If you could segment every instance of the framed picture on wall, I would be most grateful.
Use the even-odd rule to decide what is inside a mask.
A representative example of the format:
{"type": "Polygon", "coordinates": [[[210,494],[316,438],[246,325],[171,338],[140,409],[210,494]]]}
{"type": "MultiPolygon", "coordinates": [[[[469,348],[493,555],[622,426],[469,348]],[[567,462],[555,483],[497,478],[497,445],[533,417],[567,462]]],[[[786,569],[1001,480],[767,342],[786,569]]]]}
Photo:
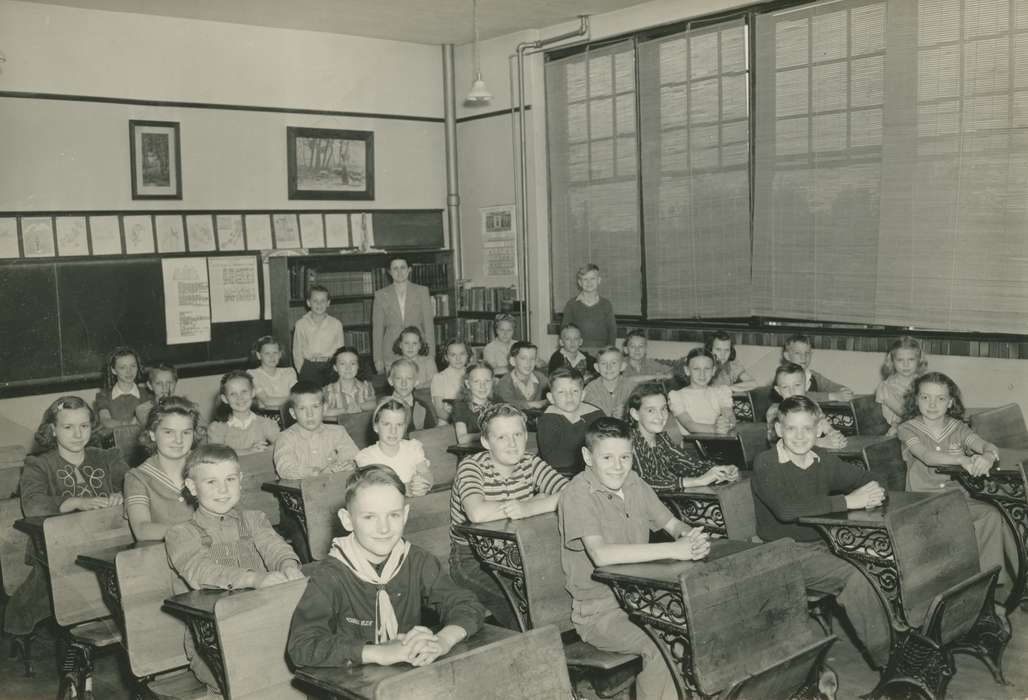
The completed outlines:
{"type": "Polygon", "coordinates": [[[136,120],[129,120],[130,136],[131,186],[133,199],[182,199],[181,158],[180,150],[179,123],[136,120]]]}
{"type": "Polygon", "coordinates": [[[288,199],[374,200],[374,179],[373,132],[364,131],[287,127],[288,199]]]}

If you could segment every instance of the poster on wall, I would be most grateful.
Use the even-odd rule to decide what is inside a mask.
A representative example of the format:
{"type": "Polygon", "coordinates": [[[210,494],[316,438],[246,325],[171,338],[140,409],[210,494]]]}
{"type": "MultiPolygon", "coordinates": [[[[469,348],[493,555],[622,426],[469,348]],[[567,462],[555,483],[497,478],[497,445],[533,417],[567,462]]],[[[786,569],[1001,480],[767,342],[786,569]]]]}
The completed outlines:
{"type": "Polygon", "coordinates": [[[186,252],[183,220],[181,215],[156,215],[157,252],[162,254],[186,252]]]}
{"type": "Polygon", "coordinates": [[[207,258],[211,297],[211,321],[215,323],[255,320],[260,319],[260,306],[257,267],[257,259],[253,254],[242,256],[220,257],[207,258]]]}
{"type": "Polygon", "coordinates": [[[152,218],[148,215],[123,216],[123,226],[125,238],[125,249],[127,254],[152,254],[154,250],[154,239],[152,218]]]}
{"type": "Polygon", "coordinates": [[[343,248],[351,246],[348,214],[325,214],[325,226],[326,246],[330,248],[343,248]]]}
{"type": "Polygon", "coordinates": [[[243,220],[241,215],[237,214],[220,214],[216,216],[216,226],[219,251],[240,251],[245,249],[245,242],[243,228],[243,220]]]}
{"type": "Polygon", "coordinates": [[[302,213],[299,216],[300,229],[302,245],[305,248],[325,248],[325,239],[322,215],[319,213],[308,214],[302,213]]]}
{"type": "Polygon", "coordinates": [[[210,291],[207,270],[207,259],[202,257],[162,259],[162,269],[164,290],[167,345],[211,341],[211,330],[210,291]]]}
{"type": "Polygon", "coordinates": [[[245,225],[247,244],[247,250],[265,250],[273,248],[272,236],[270,224],[270,218],[268,214],[247,214],[245,217],[245,225]]]}
{"type": "Polygon", "coordinates": [[[214,234],[212,223],[212,217],[209,213],[202,215],[186,215],[186,226],[189,250],[191,252],[210,252],[216,250],[214,234]]]}
{"type": "Polygon", "coordinates": [[[297,216],[294,212],[289,214],[284,213],[280,214],[274,214],[272,218],[275,241],[275,248],[300,248],[300,240],[297,220],[297,216]]]}
{"type": "Polygon", "coordinates": [[[510,283],[516,275],[515,226],[514,205],[501,205],[480,208],[481,226],[481,235],[483,246],[483,274],[492,285],[498,282],[510,283]]]}
{"type": "Polygon", "coordinates": [[[117,217],[110,215],[102,215],[89,217],[89,226],[93,255],[118,255],[122,253],[121,234],[117,217]]]}
{"type": "Polygon", "coordinates": [[[53,257],[55,253],[54,233],[52,219],[48,217],[26,217],[21,220],[22,240],[24,254],[26,258],[39,257],[53,257]]]}
{"type": "Polygon", "coordinates": [[[89,254],[86,220],[84,216],[76,216],[74,217],[57,217],[56,222],[58,252],[60,256],[81,256],[89,254]]]}

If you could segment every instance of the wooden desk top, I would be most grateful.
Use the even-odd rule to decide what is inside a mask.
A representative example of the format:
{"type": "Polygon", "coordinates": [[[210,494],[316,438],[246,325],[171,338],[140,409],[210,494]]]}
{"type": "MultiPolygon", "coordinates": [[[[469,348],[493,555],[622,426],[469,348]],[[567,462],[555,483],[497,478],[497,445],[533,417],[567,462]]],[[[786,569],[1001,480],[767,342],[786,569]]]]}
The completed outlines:
{"type": "Polygon", "coordinates": [[[279,479],[274,481],[270,481],[262,483],[261,490],[269,493],[286,492],[292,493],[298,496],[301,494],[300,479],[279,479]]]}
{"type": "MultiPolygon", "coordinates": [[[[467,523],[453,526],[456,533],[463,534],[481,535],[492,537],[499,537],[503,539],[514,539],[517,529],[517,521],[510,519],[500,519],[496,520],[479,523],[467,523]]],[[[532,518],[526,518],[525,520],[529,520],[532,518]]],[[[549,514],[541,514],[545,516],[549,514]]]]}
{"type": "Polygon", "coordinates": [[[826,452],[839,455],[854,454],[862,454],[863,450],[868,446],[893,439],[895,436],[869,435],[850,435],[846,437],[847,443],[845,447],[839,448],[823,448],[826,452]]]}
{"type": "Polygon", "coordinates": [[[24,517],[15,521],[13,524],[14,528],[31,536],[43,536],[43,522],[50,517],[54,517],[59,514],[49,514],[51,515],[32,516],[24,517]]]}
{"type": "Polygon", "coordinates": [[[457,444],[451,445],[446,448],[447,452],[456,456],[459,458],[476,454],[484,450],[480,443],[461,444],[457,444]]]}
{"type": "Polygon", "coordinates": [[[199,617],[214,620],[214,607],[217,601],[221,598],[243,590],[252,590],[250,589],[240,589],[236,591],[217,589],[202,589],[176,595],[166,599],[161,608],[168,612],[178,613],[186,616],[199,617]]]}
{"type": "MultiPolygon", "coordinates": [[[[339,697],[355,700],[369,700],[375,697],[376,686],[386,679],[403,673],[413,668],[407,664],[384,666],[371,664],[359,666],[348,666],[337,668],[300,668],[295,671],[296,678],[339,697]]],[[[455,645],[448,656],[451,657],[465,653],[494,642],[500,641],[519,634],[510,630],[483,624],[483,628],[471,637],[455,645]]],[[[484,678],[482,683],[488,683],[488,679],[484,678]]]]}
{"type": "MultiPolygon", "coordinates": [[[[1022,470],[1022,463],[1028,461],[1028,450],[1005,448],[998,448],[999,458],[990,471],[990,474],[994,472],[1008,472],[1016,474],[1021,474],[1022,470]]],[[[960,474],[965,472],[964,468],[958,465],[948,465],[942,466],[934,467],[935,471],[942,474],[960,474]]]]}
{"type": "Polygon", "coordinates": [[[863,509],[844,511],[815,516],[806,516],[799,518],[799,523],[807,525],[832,525],[847,524],[873,526],[883,526],[885,522],[885,516],[890,512],[943,495],[941,489],[939,493],[920,493],[888,491],[885,505],[869,510],[863,509]]]}
{"type": "Polygon", "coordinates": [[[740,472],[738,482],[728,482],[706,486],[694,486],[682,489],[677,488],[669,490],[658,490],[657,494],[662,497],[666,496],[670,497],[679,496],[716,496],[720,492],[736,483],[749,481],[750,477],[748,473],[740,472]]]}
{"type": "MultiPolygon", "coordinates": [[[[111,547],[91,552],[87,554],[79,554],[76,558],[76,563],[84,568],[94,571],[114,570],[117,554],[123,551],[135,548],[137,544],[126,544],[111,547]]],[[[163,543],[155,542],[148,542],[143,545],[148,546],[163,543]]]]}
{"type": "Polygon", "coordinates": [[[704,562],[711,561],[763,545],[745,541],[721,539],[722,540],[712,540],[710,553],[704,560],[694,561],[685,561],[666,559],[643,563],[611,565],[596,568],[592,578],[601,581],[613,580],[655,583],[663,587],[678,587],[681,574],[693,567],[702,566],[704,562]]]}

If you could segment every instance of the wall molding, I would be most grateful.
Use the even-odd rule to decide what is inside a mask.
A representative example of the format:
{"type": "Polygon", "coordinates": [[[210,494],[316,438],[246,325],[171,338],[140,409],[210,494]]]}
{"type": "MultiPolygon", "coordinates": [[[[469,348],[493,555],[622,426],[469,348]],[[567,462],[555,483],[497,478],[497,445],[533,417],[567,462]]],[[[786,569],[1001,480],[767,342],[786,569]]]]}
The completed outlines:
{"type": "Polygon", "coordinates": [[[140,106],[216,110],[327,116],[422,122],[443,124],[445,118],[417,115],[330,110],[221,103],[209,103],[185,101],[155,100],[99,96],[34,92],[0,91],[0,98],[98,103],[140,106]]]}

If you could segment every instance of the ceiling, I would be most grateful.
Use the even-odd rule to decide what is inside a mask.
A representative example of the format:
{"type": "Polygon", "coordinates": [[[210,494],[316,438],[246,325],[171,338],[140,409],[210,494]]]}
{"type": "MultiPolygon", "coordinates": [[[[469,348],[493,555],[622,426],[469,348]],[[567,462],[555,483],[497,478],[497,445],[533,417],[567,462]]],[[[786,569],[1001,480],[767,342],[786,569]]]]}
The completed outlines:
{"type": "MultiPolygon", "coordinates": [[[[463,44],[472,42],[472,0],[27,0],[33,2],[99,10],[125,12],[282,28],[319,31],[429,44],[463,44]]],[[[581,14],[594,15],[644,3],[649,0],[478,0],[479,38],[487,39],[527,29],[542,28],[572,20],[581,14]]]]}

